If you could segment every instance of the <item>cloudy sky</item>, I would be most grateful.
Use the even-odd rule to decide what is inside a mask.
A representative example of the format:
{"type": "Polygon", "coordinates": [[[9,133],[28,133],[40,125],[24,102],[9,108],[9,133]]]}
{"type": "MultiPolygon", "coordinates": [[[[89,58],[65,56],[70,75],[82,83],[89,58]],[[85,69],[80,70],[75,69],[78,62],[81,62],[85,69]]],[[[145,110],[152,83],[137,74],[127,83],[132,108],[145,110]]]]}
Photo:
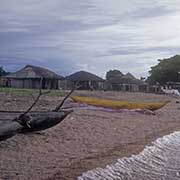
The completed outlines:
{"type": "Polygon", "coordinates": [[[157,59],[169,57],[180,53],[180,0],[152,0],[150,1],[144,0],[64,0],[0,0],[0,63],[7,71],[14,71],[27,64],[31,64],[48,67],[58,73],[64,75],[69,74],[78,70],[84,70],[92,72],[104,77],[106,71],[110,69],[118,69],[125,73],[129,71],[138,77],[148,75],[148,71],[152,65],[157,64],[157,59]]]}

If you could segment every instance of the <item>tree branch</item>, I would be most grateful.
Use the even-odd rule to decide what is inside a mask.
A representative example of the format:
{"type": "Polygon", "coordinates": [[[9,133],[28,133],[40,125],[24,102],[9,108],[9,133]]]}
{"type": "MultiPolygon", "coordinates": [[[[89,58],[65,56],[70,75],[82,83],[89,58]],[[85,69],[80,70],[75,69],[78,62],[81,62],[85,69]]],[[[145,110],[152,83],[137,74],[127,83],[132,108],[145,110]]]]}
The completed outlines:
{"type": "Polygon", "coordinates": [[[65,102],[73,92],[77,89],[81,87],[82,86],[78,85],[78,81],[74,86],[72,90],[68,93],[58,106],[52,111],[55,112],[59,111],[65,102]]]}
{"type": "Polygon", "coordinates": [[[20,116],[15,119],[18,120],[16,119],[21,120],[26,116],[24,115],[28,114],[31,110],[37,103],[42,95],[44,95],[50,93],[50,90],[46,92],[42,92],[42,84],[43,78],[41,78],[39,92],[39,94],[33,103],[23,114],[19,115],[20,116]]]}

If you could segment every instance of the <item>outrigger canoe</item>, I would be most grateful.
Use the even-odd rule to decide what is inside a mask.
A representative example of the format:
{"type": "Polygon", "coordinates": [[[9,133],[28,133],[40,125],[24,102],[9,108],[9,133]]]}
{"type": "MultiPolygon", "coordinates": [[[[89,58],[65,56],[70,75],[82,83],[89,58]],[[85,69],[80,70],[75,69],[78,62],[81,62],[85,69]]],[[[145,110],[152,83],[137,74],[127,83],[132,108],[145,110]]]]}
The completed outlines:
{"type": "Polygon", "coordinates": [[[150,103],[140,102],[132,102],[124,101],[114,100],[104,99],[92,97],[75,96],[71,96],[71,98],[74,102],[81,103],[93,106],[104,107],[102,108],[119,109],[130,109],[128,110],[137,109],[147,109],[153,111],[157,110],[161,108],[171,101],[159,102],[150,103]]]}
{"type": "Polygon", "coordinates": [[[0,120],[0,141],[2,141],[14,136],[15,135],[21,131],[23,127],[19,123],[14,121],[15,122],[10,121],[12,122],[1,122],[0,120]]]}
{"type": "Polygon", "coordinates": [[[26,125],[25,124],[20,132],[22,133],[26,133],[38,131],[44,130],[52,127],[58,124],[64,120],[68,114],[69,114],[73,111],[62,111],[58,112],[47,112],[37,113],[29,113],[29,120],[27,120],[26,125]]]}
{"type": "Polygon", "coordinates": [[[17,118],[15,118],[22,114],[22,112],[1,112],[0,115],[1,115],[0,120],[0,141],[2,141],[14,136],[15,135],[19,133],[27,133],[39,131],[47,129],[52,127],[58,124],[64,120],[68,114],[69,114],[73,111],[62,111],[58,112],[29,112],[22,120],[17,118]]]}

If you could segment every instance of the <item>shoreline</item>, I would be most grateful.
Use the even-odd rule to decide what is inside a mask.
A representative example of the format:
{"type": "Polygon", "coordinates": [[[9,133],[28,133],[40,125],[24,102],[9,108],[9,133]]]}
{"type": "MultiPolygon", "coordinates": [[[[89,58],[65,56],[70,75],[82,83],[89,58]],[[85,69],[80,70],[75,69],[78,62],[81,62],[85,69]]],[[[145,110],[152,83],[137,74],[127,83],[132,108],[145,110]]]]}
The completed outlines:
{"type": "Polygon", "coordinates": [[[151,135],[145,139],[141,141],[134,142],[130,142],[130,143],[118,146],[106,152],[100,154],[93,157],[88,157],[77,162],[76,162],[69,167],[69,170],[63,172],[58,172],[51,177],[50,177],[44,180],[58,180],[60,177],[64,180],[73,180],[78,179],[76,178],[82,175],[82,174],[97,168],[103,168],[103,169],[108,165],[110,165],[116,163],[118,159],[124,158],[124,157],[128,158],[132,156],[133,155],[137,155],[143,151],[147,146],[151,146],[153,142],[160,138],[161,138],[177,131],[180,131],[180,124],[179,127],[174,127],[174,129],[171,128],[164,131],[160,132],[155,135],[151,135]]]}
{"type": "MultiPolygon", "coordinates": [[[[136,93],[108,92],[88,92],[78,91],[74,94],[81,95],[85,95],[97,97],[105,97],[111,99],[118,99],[123,100],[148,102],[169,100],[172,102],[156,112],[156,115],[151,115],[141,114],[137,112],[131,112],[113,113],[89,110],[77,110],[69,116],[60,124],[50,129],[41,132],[24,135],[20,134],[0,144],[0,178],[19,179],[27,180],[25,179],[49,180],[53,179],[72,180],[77,179],[77,177],[88,170],[91,170],[98,167],[104,167],[108,164],[114,163],[118,159],[122,157],[128,157],[134,154],[140,153],[146,145],[149,145],[158,138],[171,133],[180,129],[180,105],[176,103],[176,98],[163,95],[136,93]]],[[[0,100],[1,110],[22,110],[27,109],[33,100],[33,97],[21,97],[5,95],[0,100]]],[[[63,97],[49,96],[44,96],[33,110],[46,110],[53,109],[62,98],[63,97]]],[[[69,99],[65,105],[72,103],[69,99]]]]}
{"type": "Polygon", "coordinates": [[[78,177],[78,180],[89,180],[112,179],[128,179],[137,180],[142,179],[147,180],[151,177],[152,179],[156,178],[157,179],[179,179],[179,169],[180,161],[179,157],[180,137],[180,131],[176,131],[167,135],[163,136],[163,138],[159,138],[151,143],[153,144],[145,147],[139,154],[128,157],[119,158],[115,163],[107,165],[106,167],[93,169],[84,173],[78,177]]]}

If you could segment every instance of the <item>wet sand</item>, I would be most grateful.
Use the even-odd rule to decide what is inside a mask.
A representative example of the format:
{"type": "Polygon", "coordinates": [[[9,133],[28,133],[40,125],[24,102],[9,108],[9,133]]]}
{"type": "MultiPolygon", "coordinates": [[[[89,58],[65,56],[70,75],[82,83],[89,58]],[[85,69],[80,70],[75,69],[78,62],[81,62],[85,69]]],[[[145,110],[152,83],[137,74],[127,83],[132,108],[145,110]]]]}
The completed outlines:
{"type": "Polygon", "coordinates": [[[97,168],[86,172],[79,176],[78,180],[124,180],[128,179],[129,180],[180,180],[180,150],[179,152],[180,146],[180,130],[175,132],[157,139],[151,146],[146,146],[144,150],[137,155],[133,155],[130,157],[124,157],[116,161],[116,163],[108,165],[104,168],[97,168]]]}
{"type": "MultiPolygon", "coordinates": [[[[147,115],[134,112],[112,113],[99,111],[85,110],[77,110],[66,118],[62,123],[51,129],[37,133],[25,135],[20,134],[4,142],[0,142],[0,179],[10,179],[55,180],[53,179],[68,180],[75,179],[85,171],[98,167],[105,167],[105,165],[115,162],[119,158],[133,154],[137,154],[143,150],[145,146],[158,138],[180,129],[180,104],[176,103],[177,98],[166,96],[168,95],[160,95],[137,93],[105,92],[84,92],[80,91],[75,94],[86,94],[99,97],[133,101],[156,102],[160,101],[171,100],[171,102],[160,110],[156,111],[156,115],[147,115]]],[[[1,110],[24,110],[28,108],[34,98],[30,97],[18,97],[2,94],[1,93],[0,104],[1,110]]],[[[35,109],[36,110],[46,110],[53,109],[61,98],[57,97],[44,96],[40,101],[35,109]]],[[[65,104],[70,105],[70,100],[65,104]]]]}

